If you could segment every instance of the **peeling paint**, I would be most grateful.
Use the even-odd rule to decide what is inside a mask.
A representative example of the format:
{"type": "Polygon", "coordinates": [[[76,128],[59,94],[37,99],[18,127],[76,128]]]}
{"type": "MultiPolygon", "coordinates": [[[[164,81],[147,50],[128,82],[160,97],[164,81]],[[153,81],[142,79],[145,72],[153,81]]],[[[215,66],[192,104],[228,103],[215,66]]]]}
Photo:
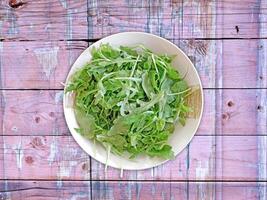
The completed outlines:
{"type": "Polygon", "coordinates": [[[199,180],[205,180],[208,175],[209,171],[209,167],[207,166],[209,166],[207,162],[206,161],[203,168],[202,163],[203,162],[199,161],[198,162],[196,169],[196,179],[199,180]]]}
{"type": "Polygon", "coordinates": [[[72,18],[73,20],[72,13],[73,11],[70,9],[68,9],[67,14],[67,37],[69,40],[73,39],[73,29],[72,26],[73,28],[72,18]]]}
{"type": "MultiPolygon", "coordinates": [[[[0,53],[3,53],[3,42],[0,42],[0,53]]],[[[0,28],[1,28],[1,27],[0,26],[0,28]]]]}
{"type": "Polygon", "coordinates": [[[59,164],[60,165],[59,168],[60,166],[59,176],[60,178],[67,177],[69,178],[71,174],[73,168],[77,166],[78,162],[77,164],[77,161],[68,161],[66,162],[64,161],[59,164]]]}
{"type": "Polygon", "coordinates": [[[137,183],[137,200],[141,199],[140,198],[140,194],[142,186],[140,183],[137,183]]]}
{"type": "Polygon", "coordinates": [[[9,21],[9,26],[10,24],[8,31],[8,35],[11,36],[17,35],[19,32],[17,24],[17,17],[15,13],[10,9],[7,9],[6,19],[4,19],[5,22],[5,20],[9,21]]]}
{"type": "Polygon", "coordinates": [[[57,184],[56,182],[57,186],[57,188],[61,188],[63,184],[62,180],[57,180],[57,184]]]}
{"type": "Polygon", "coordinates": [[[132,188],[132,183],[130,182],[127,183],[128,199],[132,199],[132,191],[131,186],[132,188]]]}
{"type": "Polygon", "coordinates": [[[51,166],[53,162],[54,162],[56,157],[56,153],[58,149],[57,148],[57,143],[55,138],[53,135],[53,140],[51,144],[50,145],[50,153],[48,157],[49,165],[51,166]]]}
{"type": "Polygon", "coordinates": [[[73,196],[69,199],[72,200],[77,200],[81,198],[86,198],[87,196],[87,194],[83,192],[80,192],[80,193],[72,195],[73,196]]]}
{"type": "Polygon", "coordinates": [[[121,168],[120,173],[120,178],[123,178],[123,168],[121,168]]]}
{"type": "Polygon", "coordinates": [[[63,98],[64,92],[62,91],[58,92],[55,94],[55,103],[57,103],[57,104],[63,101],[63,98]]]}
{"type": "MultiPolygon", "coordinates": [[[[203,165],[201,161],[198,161],[196,169],[196,180],[205,180],[209,173],[209,163],[207,162],[206,161],[203,165]]],[[[207,195],[209,195],[209,192],[207,192],[207,185],[202,183],[198,183],[200,184],[197,184],[197,199],[198,199],[202,200],[207,199],[207,195]]]]}
{"type": "Polygon", "coordinates": [[[43,68],[43,72],[45,73],[47,79],[49,79],[52,74],[54,71],[58,63],[58,53],[59,47],[55,47],[51,48],[39,48],[34,50],[34,52],[36,56],[38,61],[43,68]]]}
{"type": "Polygon", "coordinates": [[[154,176],[154,168],[152,168],[150,169],[151,175],[152,179],[154,176]]]}
{"type": "Polygon", "coordinates": [[[1,35],[4,35],[2,33],[2,29],[3,21],[0,21],[0,40],[1,38],[2,40],[1,35]]]}
{"type": "Polygon", "coordinates": [[[162,198],[160,199],[165,200],[166,199],[165,196],[166,198],[166,193],[164,192],[162,192],[161,195],[162,198]]]}
{"type": "MultiPolygon", "coordinates": [[[[4,198],[2,199],[7,200],[11,200],[11,196],[10,192],[4,192],[4,198]]],[[[4,183],[5,191],[9,191],[8,185],[8,181],[6,179],[5,181],[5,185],[4,183]]]]}
{"type": "Polygon", "coordinates": [[[60,2],[64,9],[67,9],[67,1],[65,0],[60,0],[60,2]]]}
{"type": "Polygon", "coordinates": [[[77,154],[78,152],[76,148],[66,148],[66,151],[62,152],[56,152],[59,153],[61,157],[62,155],[61,160],[62,160],[59,164],[59,171],[58,175],[59,179],[62,179],[63,177],[67,177],[69,178],[73,169],[78,165],[78,161],[69,159],[73,159],[77,157],[77,154]]]}
{"type": "Polygon", "coordinates": [[[22,161],[24,154],[22,147],[22,144],[21,139],[19,144],[14,145],[12,149],[15,151],[16,155],[17,168],[21,169],[22,167],[22,161]]]}

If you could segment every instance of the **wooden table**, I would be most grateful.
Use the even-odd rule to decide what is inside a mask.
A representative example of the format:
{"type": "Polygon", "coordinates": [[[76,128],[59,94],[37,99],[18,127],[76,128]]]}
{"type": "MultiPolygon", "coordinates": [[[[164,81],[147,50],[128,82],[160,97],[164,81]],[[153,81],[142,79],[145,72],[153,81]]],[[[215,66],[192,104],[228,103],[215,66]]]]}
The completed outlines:
{"type": "Polygon", "coordinates": [[[267,0],[261,0],[147,0],[13,0],[0,0],[0,73],[1,77],[0,114],[0,196],[0,200],[39,200],[128,199],[168,199],[172,200],[199,199],[223,199],[236,200],[267,199],[267,26],[267,0]],[[63,83],[72,64],[81,52],[92,43],[105,36],[124,31],[143,31],[159,35],[173,42],[185,51],[194,63],[203,82],[205,99],[204,114],[200,127],[192,142],[174,160],[155,168],[141,171],[125,171],[122,178],[119,170],[110,168],[105,175],[104,166],[87,155],[76,143],[70,134],[64,119],[62,105],[63,83]]]}

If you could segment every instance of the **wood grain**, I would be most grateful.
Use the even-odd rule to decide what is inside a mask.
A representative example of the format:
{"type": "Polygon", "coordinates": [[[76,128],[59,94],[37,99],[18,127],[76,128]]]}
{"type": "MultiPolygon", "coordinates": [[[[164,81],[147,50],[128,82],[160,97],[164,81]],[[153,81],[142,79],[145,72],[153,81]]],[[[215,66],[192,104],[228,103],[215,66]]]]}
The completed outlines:
{"type": "MultiPolygon", "coordinates": [[[[253,0],[247,0],[241,4],[236,1],[194,1],[190,0],[182,1],[176,1],[119,1],[114,2],[102,1],[89,1],[89,32],[89,38],[101,38],[110,34],[125,31],[141,31],[150,32],[164,37],[169,39],[194,38],[258,38],[259,34],[258,27],[266,23],[258,18],[259,14],[266,9],[267,5],[265,1],[259,8],[258,2],[253,0]]],[[[262,37],[266,36],[267,32],[263,32],[262,37]]]]}
{"type": "MultiPolygon", "coordinates": [[[[258,153],[264,151],[264,147],[258,145],[258,141],[266,141],[266,136],[253,137],[251,136],[218,136],[214,137],[208,136],[195,136],[189,147],[182,152],[176,159],[158,167],[152,169],[140,171],[135,173],[126,171],[123,175],[124,180],[148,179],[149,180],[152,178],[158,180],[180,180],[184,179],[193,181],[198,180],[222,180],[235,180],[244,181],[248,180],[253,181],[259,180],[263,181],[266,177],[258,177],[259,167],[259,162],[262,166],[266,165],[266,159],[258,159],[258,153]]],[[[104,173],[104,165],[101,164],[92,160],[92,177],[96,179],[112,180],[120,178],[120,170],[110,169],[108,173],[104,173]]]]}
{"type": "Polygon", "coordinates": [[[205,182],[194,183],[180,182],[165,183],[159,182],[131,182],[133,181],[126,182],[122,181],[108,182],[102,182],[92,181],[92,193],[90,190],[90,181],[62,181],[61,186],[55,181],[3,181],[0,183],[1,191],[0,197],[3,199],[18,199],[41,200],[52,200],[61,199],[80,200],[91,199],[91,193],[92,195],[92,199],[99,200],[105,200],[116,199],[120,200],[131,199],[145,200],[150,199],[158,200],[165,199],[178,199],[182,200],[191,199],[201,200],[208,199],[221,199],[219,198],[241,200],[246,199],[255,200],[260,197],[260,189],[266,189],[266,184],[264,183],[259,184],[255,183],[242,183],[232,182],[234,183],[226,182],[222,183],[218,182],[205,183],[205,182]],[[211,190],[208,188],[215,188],[220,184],[224,186],[219,190],[211,190]],[[208,193],[202,193],[200,188],[204,188],[208,193]]]}
{"type": "Polygon", "coordinates": [[[0,4],[0,147],[0,199],[28,199],[32,200],[79,199],[189,199],[205,200],[210,199],[254,199],[265,200],[267,196],[267,77],[267,25],[267,1],[245,0],[241,2],[236,0],[224,0],[216,1],[202,0],[128,1],[84,0],[80,1],[64,0],[2,0],[0,4]],[[123,171],[111,168],[106,172],[103,165],[88,156],[73,139],[69,132],[64,119],[62,108],[62,84],[71,66],[81,52],[91,43],[105,36],[122,31],[140,31],[149,32],[164,37],[177,45],[188,55],[195,65],[203,82],[205,99],[203,118],[197,133],[190,144],[173,160],[152,169],[137,171],[123,171]]]}
{"type": "MultiPolygon", "coordinates": [[[[196,135],[266,135],[266,131],[264,131],[266,116],[266,95],[267,90],[256,89],[244,90],[240,89],[214,90],[204,89],[204,109],[202,121],[196,135]],[[262,123],[257,123],[258,118],[262,119],[262,123]],[[261,97],[257,96],[261,93],[261,97]]],[[[2,107],[1,105],[2,114],[0,118],[2,118],[2,130],[1,134],[6,135],[28,135],[32,136],[59,135],[70,135],[64,119],[62,101],[63,95],[63,91],[59,90],[42,90],[38,91],[34,90],[24,90],[20,91],[14,90],[6,90],[2,92],[2,107]]]]}
{"type": "Polygon", "coordinates": [[[260,197],[260,189],[266,190],[266,184],[264,183],[258,185],[257,183],[227,183],[213,182],[209,183],[203,182],[195,183],[173,182],[169,183],[149,182],[98,182],[92,181],[92,193],[93,199],[99,199],[103,200],[114,199],[136,199],[140,200],[153,199],[157,200],[166,199],[177,199],[181,200],[192,199],[198,200],[217,199],[229,199],[242,200],[246,199],[255,200],[260,197]],[[221,189],[216,187],[221,184],[222,184],[221,189]]]}
{"type": "Polygon", "coordinates": [[[86,200],[90,199],[91,195],[90,185],[90,181],[69,182],[61,181],[63,182],[57,181],[0,181],[0,199],[10,199],[14,200],[18,199],[37,200],[82,200],[86,200]]]}
{"type": "MultiPolygon", "coordinates": [[[[13,2],[5,0],[0,3],[0,13],[3,23],[1,27],[1,38],[7,40],[61,40],[84,39],[98,39],[111,34],[124,31],[139,31],[150,32],[164,37],[169,39],[194,38],[259,38],[259,26],[263,26],[265,22],[258,17],[267,7],[267,3],[262,3],[261,8],[258,4],[258,1],[252,0],[247,0],[241,4],[234,1],[225,0],[223,1],[194,1],[190,0],[182,1],[173,1],[169,0],[165,1],[124,1],[120,0],[115,2],[90,0],[87,7],[87,1],[52,0],[46,1],[42,0],[37,2],[30,0],[23,0],[21,4],[19,0],[13,2]]],[[[260,37],[266,37],[267,32],[263,31],[260,37]]]]}
{"type": "MultiPolygon", "coordinates": [[[[52,42],[4,42],[0,44],[1,58],[0,66],[1,68],[1,89],[62,89],[63,87],[59,82],[64,82],[70,68],[79,55],[87,46],[87,42],[75,42],[56,41],[52,42]]],[[[221,41],[209,40],[173,40],[189,57],[194,64],[201,78],[204,88],[263,88],[266,86],[257,84],[257,80],[266,81],[263,73],[258,70],[258,56],[257,49],[259,49],[259,42],[262,40],[236,40],[232,41],[228,40],[221,41]]]]}
{"type": "Polygon", "coordinates": [[[1,161],[4,173],[1,179],[24,179],[37,180],[41,179],[46,180],[56,180],[60,181],[65,179],[88,180],[90,179],[90,157],[79,147],[71,136],[38,136],[40,137],[30,136],[25,137],[17,136],[11,137],[2,137],[0,140],[4,155],[4,160],[1,161]]]}
{"type": "MultiPolygon", "coordinates": [[[[124,171],[121,178],[121,170],[109,168],[105,174],[104,165],[92,159],[91,167],[92,176],[92,180],[148,180],[183,181],[187,180],[196,181],[218,180],[231,181],[267,181],[266,177],[259,177],[259,164],[266,165],[266,159],[258,158],[258,153],[264,150],[264,147],[258,145],[259,140],[266,141],[266,136],[260,136],[256,137],[252,136],[195,136],[189,146],[178,155],[175,160],[170,161],[165,164],[151,169],[138,171],[124,171]]],[[[4,156],[1,155],[0,158],[5,157],[1,161],[4,173],[2,179],[45,180],[90,180],[90,162],[89,157],[78,145],[71,136],[3,136],[1,139],[2,152],[4,156]]]]}
{"type": "Polygon", "coordinates": [[[43,40],[45,41],[58,40],[87,39],[87,1],[85,0],[78,1],[64,0],[40,0],[37,2],[34,0],[2,0],[0,4],[0,18],[2,22],[0,28],[1,33],[0,38],[6,41],[13,40],[43,40]]]}
{"type": "MultiPolygon", "coordinates": [[[[265,87],[267,87],[267,78],[266,80],[267,74],[267,59],[266,55],[267,51],[267,40],[260,40],[259,45],[259,50],[258,65],[257,70],[260,78],[257,82],[257,85],[265,87]]],[[[262,132],[267,132],[267,116],[266,118],[267,112],[267,107],[261,105],[267,105],[267,94],[266,96],[267,91],[264,92],[259,92],[257,95],[257,101],[259,113],[257,120],[257,130],[264,131],[262,132]],[[265,124],[264,126],[260,126],[260,124],[265,124]]],[[[267,177],[267,165],[261,164],[267,160],[267,140],[263,140],[260,138],[258,138],[258,147],[263,150],[258,152],[258,159],[262,161],[259,164],[258,171],[258,175],[259,179],[263,177],[267,177]]],[[[263,200],[267,198],[267,190],[263,188],[260,189],[260,194],[259,199],[263,200]]],[[[267,10],[262,10],[262,12],[259,16],[260,20],[265,20],[266,22],[267,10]]],[[[261,26],[260,29],[260,35],[263,35],[267,28],[266,26],[261,26]]],[[[262,1],[260,3],[260,8],[266,2],[262,1]]]]}
{"type": "Polygon", "coordinates": [[[71,42],[56,41],[52,42],[4,42],[0,48],[2,52],[0,65],[1,67],[1,78],[2,88],[14,89],[55,89],[63,87],[61,82],[64,82],[70,68],[79,55],[87,46],[87,42],[71,42]]]}

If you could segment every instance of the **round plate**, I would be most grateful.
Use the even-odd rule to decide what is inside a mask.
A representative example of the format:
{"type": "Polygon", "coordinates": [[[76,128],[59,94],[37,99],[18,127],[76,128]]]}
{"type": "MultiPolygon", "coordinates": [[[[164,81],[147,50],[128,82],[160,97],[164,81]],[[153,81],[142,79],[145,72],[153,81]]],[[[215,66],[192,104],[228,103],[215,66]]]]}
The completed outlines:
{"type": "MultiPolygon", "coordinates": [[[[184,149],[193,137],[199,125],[201,119],[203,108],[203,91],[200,79],[197,72],[189,58],[177,46],[165,39],[151,34],[139,32],[123,32],[125,33],[120,33],[109,36],[102,39],[93,44],[81,54],[73,65],[66,80],[66,84],[67,86],[71,76],[75,71],[83,66],[90,61],[91,57],[90,51],[94,47],[99,47],[101,43],[108,43],[112,46],[135,46],[139,44],[142,44],[153,52],[158,54],[177,55],[174,59],[172,64],[182,75],[186,73],[185,79],[190,86],[198,86],[199,101],[193,101],[193,108],[197,106],[199,111],[197,116],[188,118],[184,127],[177,125],[174,132],[170,137],[168,143],[172,146],[175,156],[184,149]]],[[[74,130],[79,127],[75,118],[74,109],[73,110],[74,97],[70,93],[64,94],[63,102],[65,118],[70,131],[76,141],[81,147],[86,152],[95,159],[110,166],[121,169],[136,170],[144,169],[154,167],[168,161],[160,158],[151,158],[147,156],[139,156],[132,160],[122,157],[116,155],[111,153],[107,161],[107,151],[102,145],[86,139],[74,130]]]]}

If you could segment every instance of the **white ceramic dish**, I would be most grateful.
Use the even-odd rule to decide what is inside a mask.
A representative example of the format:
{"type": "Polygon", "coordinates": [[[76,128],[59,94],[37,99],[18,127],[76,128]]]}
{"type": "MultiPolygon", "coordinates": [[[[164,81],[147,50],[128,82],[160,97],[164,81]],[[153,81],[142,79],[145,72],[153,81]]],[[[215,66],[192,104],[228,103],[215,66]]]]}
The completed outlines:
{"type": "MultiPolygon", "coordinates": [[[[184,127],[178,125],[169,139],[169,143],[172,147],[175,154],[176,155],[184,149],[193,137],[199,125],[201,119],[203,108],[203,92],[200,79],[196,70],[189,58],[176,46],[167,40],[151,34],[139,32],[123,32],[125,33],[120,33],[109,36],[102,39],[93,44],[82,53],[73,65],[66,80],[66,85],[67,85],[71,75],[78,69],[84,66],[91,58],[90,52],[93,47],[97,47],[102,43],[108,43],[112,46],[118,46],[122,45],[127,46],[134,46],[141,44],[158,54],[177,55],[173,62],[173,66],[182,74],[187,74],[185,79],[190,86],[195,85],[200,86],[200,96],[199,109],[200,111],[197,117],[188,119],[184,127]]],[[[100,144],[95,144],[91,141],[86,139],[74,130],[79,127],[75,118],[74,110],[72,107],[74,99],[69,93],[64,95],[63,103],[65,118],[70,131],[76,141],[81,147],[86,152],[95,159],[103,163],[106,163],[107,157],[106,149],[100,144]]],[[[126,158],[120,157],[111,153],[106,165],[118,168],[132,170],[139,170],[154,167],[168,161],[160,158],[150,158],[146,156],[140,156],[133,160],[130,160],[126,158]]]]}

